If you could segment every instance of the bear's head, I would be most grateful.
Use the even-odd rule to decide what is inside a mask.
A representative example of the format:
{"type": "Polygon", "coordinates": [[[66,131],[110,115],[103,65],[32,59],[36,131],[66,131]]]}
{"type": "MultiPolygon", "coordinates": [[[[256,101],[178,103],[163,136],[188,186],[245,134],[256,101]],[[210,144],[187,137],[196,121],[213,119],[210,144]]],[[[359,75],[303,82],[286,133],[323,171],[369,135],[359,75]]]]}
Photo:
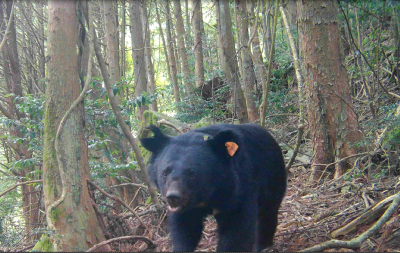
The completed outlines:
{"type": "Polygon", "coordinates": [[[235,178],[234,173],[231,173],[231,163],[239,151],[239,139],[234,131],[230,130],[224,130],[217,133],[213,136],[194,131],[191,131],[176,137],[171,137],[164,135],[158,127],[150,126],[149,129],[154,133],[154,137],[140,139],[143,147],[152,152],[148,169],[150,178],[155,185],[160,189],[162,196],[167,199],[169,212],[180,212],[194,208],[204,208],[211,204],[218,205],[218,202],[229,199],[230,195],[235,189],[235,178]]]}

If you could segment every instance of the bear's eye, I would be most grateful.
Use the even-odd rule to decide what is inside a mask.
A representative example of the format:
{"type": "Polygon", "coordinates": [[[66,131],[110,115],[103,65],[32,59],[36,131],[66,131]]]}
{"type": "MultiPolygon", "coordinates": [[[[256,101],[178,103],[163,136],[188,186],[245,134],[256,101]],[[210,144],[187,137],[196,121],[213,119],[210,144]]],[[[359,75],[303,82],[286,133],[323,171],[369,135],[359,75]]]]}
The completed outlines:
{"type": "Polygon", "coordinates": [[[194,171],[190,171],[189,170],[188,175],[190,179],[195,179],[196,177],[196,173],[194,171]]]}
{"type": "Polygon", "coordinates": [[[171,173],[172,169],[169,167],[163,171],[162,175],[164,179],[171,173]]]}

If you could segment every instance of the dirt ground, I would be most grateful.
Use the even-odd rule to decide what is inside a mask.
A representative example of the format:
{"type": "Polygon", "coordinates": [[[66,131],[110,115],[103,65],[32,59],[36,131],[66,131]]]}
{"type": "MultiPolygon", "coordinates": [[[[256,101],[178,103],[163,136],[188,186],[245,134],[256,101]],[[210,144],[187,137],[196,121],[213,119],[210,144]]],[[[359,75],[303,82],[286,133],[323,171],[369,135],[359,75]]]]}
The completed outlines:
{"type": "MultiPolygon", "coordinates": [[[[266,252],[276,252],[299,251],[333,239],[332,232],[348,224],[364,214],[360,223],[355,225],[353,229],[346,229],[346,232],[338,233],[335,238],[341,240],[351,240],[367,230],[381,217],[391,202],[387,202],[383,207],[375,206],[381,201],[399,191],[399,176],[385,176],[369,179],[365,176],[342,178],[338,180],[328,180],[316,187],[308,184],[310,173],[310,169],[300,166],[291,168],[289,175],[287,192],[279,212],[279,222],[273,247],[265,249],[266,252]],[[378,209],[370,214],[373,208],[378,209]]],[[[375,235],[364,242],[361,247],[360,251],[400,252],[400,211],[398,207],[396,212],[388,222],[375,235]]],[[[151,238],[158,247],[154,250],[160,252],[172,251],[172,247],[168,234],[165,230],[165,223],[151,224],[151,229],[142,235],[151,238]]],[[[213,217],[208,217],[206,221],[202,239],[198,246],[196,251],[202,252],[215,251],[217,242],[217,226],[213,217]]],[[[143,242],[139,241],[134,244],[124,244],[114,245],[115,251],[144,251],[148,246],[143,242]]],[[[350,249],[337,248],[326,251],[354,251],[350,249]]],[[[143,219],[150,224],[152,219],[151,214],[143,219]]],[[[133,226],[137,223],[131,220],[133,226]]]]}

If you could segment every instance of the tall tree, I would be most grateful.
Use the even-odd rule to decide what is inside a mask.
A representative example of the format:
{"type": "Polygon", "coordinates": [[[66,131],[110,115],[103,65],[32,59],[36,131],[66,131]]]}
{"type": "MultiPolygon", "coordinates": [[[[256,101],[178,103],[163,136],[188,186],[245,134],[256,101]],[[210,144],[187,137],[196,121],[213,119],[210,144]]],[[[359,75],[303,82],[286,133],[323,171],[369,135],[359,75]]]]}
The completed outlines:
{"type": "Polygon", "coordinates": [[[115,84],[121,80],[120,71],[119,56],[118,35],[117,21],[115,6],[113,1],[103,0],[104,19],[104,23],[106,36],[107,49],[108,53],[107,54],[107,60],[109,65],[109,69],[110,77],[111,82],[115,84]]]}
{"type": "MultiPolygon", "coordinates": [[[[300,51],[304,61],[306,97],[312,144],[314,153],[313,164],[328,164],[357,152],[352,145],[361,139],[361,132],[359,131],[350,93],[346,69],[342,66],[343,57],[340,47],[340,33],[337,1],[317,0],[303,1],[297,0],[300,47],[300,51]]],[[[347,161],[336,164],[336,176],[341,175],[348,167],[347,161]]],[[[323,172],[324,166],[313,166],[313,180],[318,180],[323,172]]]]}
{"type": "Polygon", "coordinates": [[[173,0],[174,10],[174,14],[176,22],[177,36],[179,48],[179,52],[181,56],[182,64],[182,68],[184,76],[184,82],[189,92],[187,93],[191,93],[194,91],[194,87],[192,81],[191,83],[190,75],[190,71],[187,56],[185,44],[185,30],[183,21],[181,8],[180,4],[180,0],[173,0]]]}
{"type": "MultiPolygon", "coordinates": [[[[147,10],[147,4],[148,4],[152,3],[150,2],[145,1],[142,7],[143,30],[145,46],[145,50],[146,70],[148,81],[148,90],[150,94],[154,94],[156,90],[155,82],[154,69],[153,63],[152,60],[152,52],[150,40],[150,35],[149,22],[147,10]]],[[[154,101],[150,106],[150,108],[154,111],[158,111],[157,101],[154,101]]]]}
{"type": "Polygon", "coordinates": [[[239,119],[240,123],[248,123],[248,115],[246,107],[246,103],[240,83],[239,70],[237,62],[237,58],[235,56],[234,40],[233,38],[231,17],[229,7],[229,1],[225,0],[218,0],[216,4],[216,10],[219,45],[221,66],[223,68],[226,79],[230,84],[231,90],[232,101],[235,106],[234,112],[235,110],[239,119]]]}
{"type": "Polygon", "coordinates": [[[195,70],[196,88],[197,88],[201,87],[204,83],[204,74],[203,51],[203,46],[201,26],[203,21],[202,13],[201,0],[193,0],[192,4],[193,8],[193,17],[192,22],[193,26],[194,40],[195,63],[195,70]]]}
{"type": "Polygon", "coordinates": [[[166,22],[167,43],[168,53],[169,62],[171,71],[171,75],[174,93],[175,102],[181,102],[180,98],[178,82],[177,77],[177,66],[173,45],[173,40],[171,30],[171,21],[170,14],[171,14],[169,5],[171,1],[167,0],[166,0],[164,4],[165,4],[166,22]]]}
{"type": "MultiPolygon", "coordinates": [[[[107,56],[109,68],[110,81],[114,84],[121,81],[119,59],[118,27],[117,22],[118,22],[116,1],[103,0],[104,20],[106,35],[105,33],[107,48],[107,56]]],[[[129,152],[129,144],[126,138],[124,138],[122,132],[118,133],[109,125],[108,130],[113,141],[110,146],[111,150],[111,153],[119,152],[123,152],[122,157],[125,158],[129,152]]],[[[117,190],[120,197],[129,203],[132,198],[133,200],[135,193],[135,188],[131,186],[124,187],[118,187],[117,190]]],[[[136,180],[134,174],[127,170],[123,170],[118,172],[122,177],[127,178],[136,183],[136,180]]],[[[106,181],[108,185],[112,184],[117,185],[122,183],[117,177],[108,177],[106,181]]],[[[119,103],[122,101],[124,92],[121,92],[117,98],[119,103]]],[[[113,205],[119,207],[120,205],[116,203],[113,205]]],[[[125,161],[121,161],[126,163],[126,158],[125,161]]]]}
{"type": "MultiPolygon", "coordinates": [[[[130,16],[132,48],[132,55],[134,71],[135,81],[135,95],[139,97],[142,93],[147,91],[147,84],[145,66],[144,49],[143,28],[141,16],[141,7],[145,2],[141,0],[130,0],[130,16]]],[[[140,120],[144,110],[148,109],[148,106],[142,105],[138,110],[138,116],[140,120]]]]}
{"type": "Polygon", "coordinates": [[[84,251],[99,242],[105,240],[103,233],[100,227],[88,193],[87,182],[89,178],[87,141],[85,135],[85,125],[84,104],[80,103],[77,109],[73,110],[66,122],[60,137],[61,147],[61,164],[58,163],[55,150],[55,141],[57,129],[63,116],[80,93],[80,88],[78,74],[76,42],[77,42],[77,20],[76,9],[77,1],[49,1],[48,34],[48,52],[50,59],[48,66],[48,82],[46,90],[45,125],[43,159],[43,174],[46,211],[57,200],[59,199],[64,187],[65,199],[52,212],[50,217],[46,217],[51,220],[56,230],[51,238],[55,246],[53,251],[84,251]],[[61,184],[59,166],[66,168],[63,174],[65,181],[61,184]]]}
{"type": "MultiPolygon", "coordinates": [[[[8,30],[7,35],[5,35],[5,31],[1,31],[0,40],[3,41],[3,36],[8,36],[7,37],[2,49],[3,69],[5,84],[6,93],[13,94],[4,98],[6,105],[5,107],[0,105],[0,110],[9,120],[20,120],[27,116],[18,109],[18,101],[14,98],[23,96],[23,91],[21,81],[21,69],[17,44],[17,33],[15,23],[15,7],[12,1],[0,1],[0,20],[7,20],[6,25],[1,29],[5,29],[8,25],[8,30]],[[4,16],[3,3],[5,2],[5,14],[4,16]]],[[[31,230],[38,222],[39,213],[36,194],[32,193],[34,190],[34,185],[22,185],[22,199],[26,230],[27,235],[30,235],[31,230]]],[[[15,153],[15,159],[18,161],[32,158],[32,153],[28,148],[26,141],[21,142],[10,141],[12,147],[15,153]]],[[[16,176],[19,177],[21,181],[27,181],[31,171],[33,170],[33,166],[22,166],[24,167],[16,172],[16,176]]],[[[24,139],[24,135],[17,125],[10,128],[10,136],[18,138],[24,139]]]]}
{"type": "MultiPolygon", "coordinates": [[[[246,99],[247,109],[250,121],[252,122],[256,121],[259,117],[258,110],[256,106],[255,92],[256,77],[253,68],[253,62],[249,50],[241,50],[242,62],[243,85],[244,93],[246,99]]],[[[235,7],[237,11],[239,17],[237,26],[240,37],[239,45],[242,47],[248,47],[249,38],[249,33],[248,29],[249,27],[248,22],[248,18],[245,0],[235,0],[235,7]]]]}

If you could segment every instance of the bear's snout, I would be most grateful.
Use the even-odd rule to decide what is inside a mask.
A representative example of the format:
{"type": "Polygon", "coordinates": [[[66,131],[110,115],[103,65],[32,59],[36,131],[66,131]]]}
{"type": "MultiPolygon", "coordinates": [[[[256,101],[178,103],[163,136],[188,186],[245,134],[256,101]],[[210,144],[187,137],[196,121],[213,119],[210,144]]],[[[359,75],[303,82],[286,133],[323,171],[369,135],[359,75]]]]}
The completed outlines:
{"type": "Polygon", "coordinates": [[[183,195],[181,189],[181,185],[179,181],[173,181],[168,184],[167,190],[165,195],[168,205],[168,210],[171,212],[177,212],[181,210],[185,207],[187,203],[186,199],[183,195]]]}
{"type": "Polygon", "coordinates": [[[174,192],[169,191],[166,196],[168,204],[172,207],[176,207],[179,206],[179,205],[181,201],[181,194],[178,192],[172,191],[174,192]]]}

